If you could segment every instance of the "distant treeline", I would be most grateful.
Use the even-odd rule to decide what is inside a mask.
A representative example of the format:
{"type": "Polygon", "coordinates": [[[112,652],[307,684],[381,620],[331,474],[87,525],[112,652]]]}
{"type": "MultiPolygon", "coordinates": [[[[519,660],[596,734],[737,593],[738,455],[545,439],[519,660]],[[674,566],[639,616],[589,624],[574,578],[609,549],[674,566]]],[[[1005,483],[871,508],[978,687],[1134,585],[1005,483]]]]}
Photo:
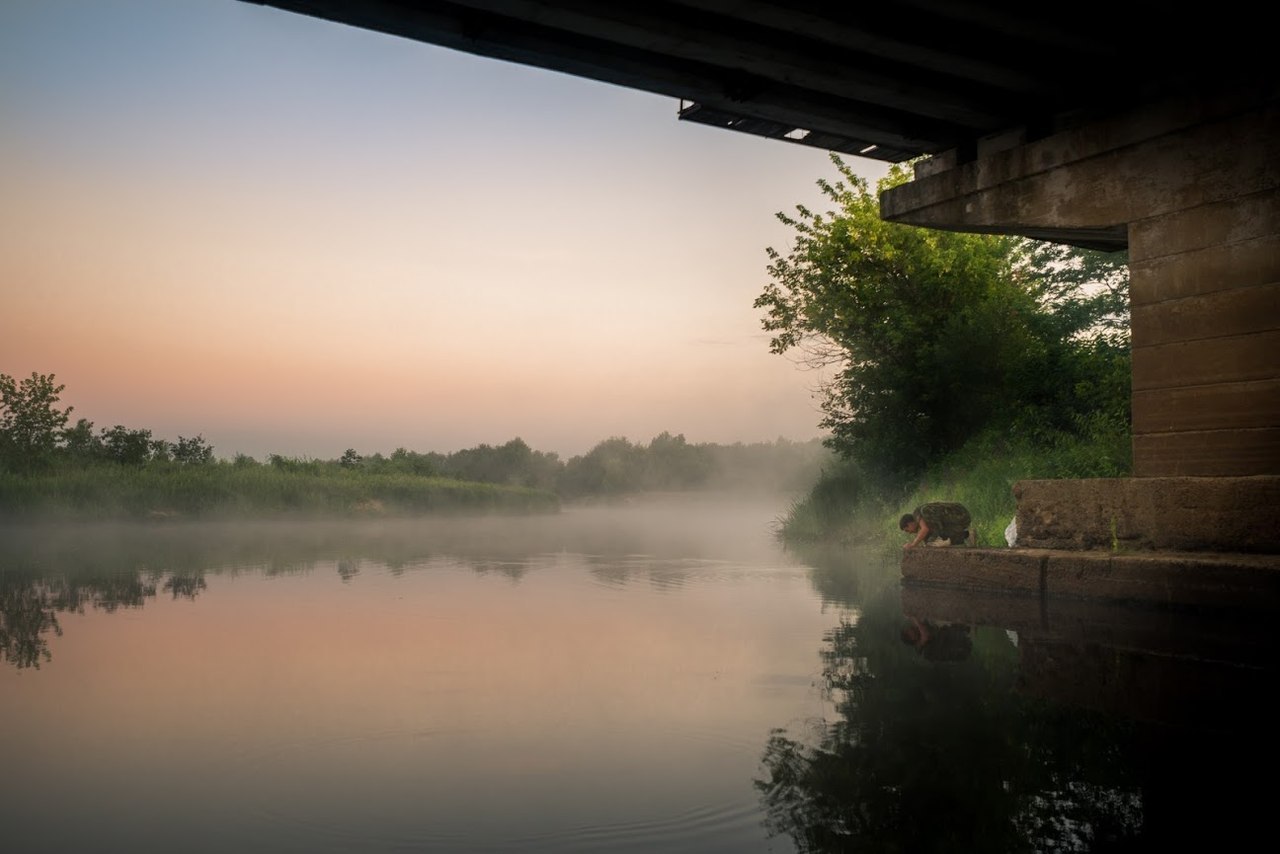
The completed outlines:
{"type": "Polygon", "coordinates": [[[400,448],[388,456],[377,453],[363,457],[350,448],[338,461],[299,461],[270,456],[270,465],[301,468],[335,465],[372,472],[394,472],[451,477],[467,481],[521,486],[552,491],[566,499],[621,495],[635,492],[722,489],[803,490],[812,484],[826,464],[835,459],[819,440],[796,442],[780,438],[772,442],[724,445],[711,443],[690,444],[683,435],[663,432],[644,445],[618,436],[601,441],[588,452],[563,462],[555,453],[535,451],[518,437],[500,446],[481,445],[451,453],[419,453],[400,448]]]}
{"type": "Polygon", "coordinates": [[[421,512],[475,509],[536,512],[558,507],[560,501],[644,492],[712,489],[805,490],[833,458],[818,440],[725,445],[688,443],[684,436],[664,432],[644,445],[620,437],[606,438],[585,454],[563,461],[554,453],[535,451],[519,437],[497,447],[484,444],[450,453],[409,451],[361,455],[354,447],[332,460],[270,454],[264,462],[242,454],[220,460],[202,434],[170,441],[153,436],[150,430],[117,425],[97,430],[86,418],[70,424],[72,408],[58,406],[63,387],[53,376],[34,373],[21,381],[0,373],[0,514],[108,518],[150,516],[200,516],[270,514],[421,512]]]}

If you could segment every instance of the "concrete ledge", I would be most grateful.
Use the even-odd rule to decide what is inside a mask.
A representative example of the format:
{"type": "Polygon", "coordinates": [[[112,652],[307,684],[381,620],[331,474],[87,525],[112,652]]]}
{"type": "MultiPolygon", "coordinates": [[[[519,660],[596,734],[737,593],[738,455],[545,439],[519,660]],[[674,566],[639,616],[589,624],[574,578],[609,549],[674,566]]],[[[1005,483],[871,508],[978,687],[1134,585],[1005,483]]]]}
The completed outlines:
{"type": "Polygon", "coordinates": [[[1043,581],[1042,554],[1020,549],[989,549],[958,546],[934,548],[916,548],[903,551],[902,572],[904,580],[925,584],[1001,593],[1041,594],[1043,581]]]}
{"type": "Polygon", "coordinates": [[[1280,475],[1230,477],[1172,477],[1019,481],[1012,489],[1017,502],[1018,546],[1035,549],[1100,550],[1176,551],[1280,554],[1280,475]]]}
{"type": "Polygon", "coordinates": [[[1205,606],[1280,611],[1280,555],[1214,554],[1164,552],[1144,553],[1077,552],[1039,549],[990,549],[953,547],[907,550],[902,559],[902,575],[905,583],[985,592],[1147,603],[1155,605],[1205,606]]]}

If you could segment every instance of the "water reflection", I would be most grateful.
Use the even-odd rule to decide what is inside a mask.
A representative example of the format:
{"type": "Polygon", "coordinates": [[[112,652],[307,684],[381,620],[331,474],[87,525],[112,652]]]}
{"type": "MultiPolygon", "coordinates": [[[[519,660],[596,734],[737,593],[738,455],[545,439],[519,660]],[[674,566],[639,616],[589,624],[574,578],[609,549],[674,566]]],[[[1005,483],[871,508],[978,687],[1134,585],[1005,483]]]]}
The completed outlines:
{"type": "Polygon", "coordinates": [[[843,609],[821,607],[805,568],[785,557],[770,538],[771,507],[731,507],[703,514],[679,505],[572,514],[538,528],[453,519],[452,524],[249,527],[239,531],[165,525],[0,537],[0,585],[6,600],[6,667],[0,668],[1,748],[13,784],[0,801],[6,844],[23,851],[588,851],[785,852],[790,846],[767,839],[751,780],[770,728],[819,713],[817,646],[823,624],[843,609]]]}
{"type": "Polygon", "coordinates": [[[28,571],[6,569],[0,572],[0,657],[19,668],[37,668],[51,660],[50,638],[62,636],[63,630],[58,618],[59,613],[83,614],[88,609],[111,613],[121,608],[140,607],[145,600],[156,595],[157,586],[163,579],[163,589],[174,595],[193,599],[206,585],[200,573],[166,576],[162,572],[144,573],[103,574],[100,569],[92,575],[69,578],[57,575],[34,576],[28,571]]]}
{"type": "Polygon", "coordinates": [[[340,579],[350,583],[367,563],[395,574],[441,561],[466,566],[479,575],[496,575],[516,581],[562,554],[582,555],[601,584],[625,585],[643,577],[656,588],[677,589],[691,573],[759,554],[771,532],[759,519],[760,501],[677,496],[660,501],[638,502],[622,507],[581,508],[557,517],[474,517],[356,522],[105,524],[0,527],[0,658],[19,668],[37,668],[52,661],[51,639],[62,635],[58,614],[140,607],[158,591],[191,600],[207,589],[206,572],[233,575],[251,572],[274,576],[308,573],[333,567],[340,579]],[[742,536],[744,515],[752,521],[751,536],[742,536]]]}
{"type": "Polygon", "coordinates": [[[0,821],[22,850],[651,851],[1130,851],[1194,843],[1217,849],[1262,828],[1271,787],[1253,783],[1253,767],[1269,768],[1276,747],[1266,702],[1276,671],[1270,614],[1073,603],[903,587],[898,563],[848,549],[783,557],[770,537],[767,512],[732,504],[704,514],[676,504],[569,513],[559,519],[237,527],[173,525],[21,532],[0,539],[0,687],[6,723],[0,746],[18,786],[0,799],[0,821]]]}
{"type": "Polygon", "coordinates": [[[771,833],[791,839],[799,851],[1095,851],[1166,850],[1197,842],[1218,848],[1269,829],[1269,805],[1246,769],[1253,759],[1270,769],[1278,745],[1266,700],[1276,676],[1274,630],[1266,610],[1188,611],[1132,604],[1061,602],[888,584],[884,571],[868,567],[844,588],[856,590],[854,616],[828,631],[821,653],[826,691],[836,714],[795,729],[778,728],[767,742],[757,783],[771,833]]]}

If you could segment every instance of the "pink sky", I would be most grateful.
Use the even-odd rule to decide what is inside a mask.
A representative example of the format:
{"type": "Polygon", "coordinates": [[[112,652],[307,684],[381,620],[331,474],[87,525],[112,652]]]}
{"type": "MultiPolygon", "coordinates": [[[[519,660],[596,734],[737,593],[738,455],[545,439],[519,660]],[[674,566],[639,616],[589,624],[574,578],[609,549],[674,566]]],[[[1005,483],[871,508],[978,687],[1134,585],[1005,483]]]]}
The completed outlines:
{"type": "MultiPolygon", "coordinates": [[[[0,6],[0,266],[0,374],[53,373],[66,387],[62,401],[100,428],[122,423],[168,439],[203,434],[221,456],[277,454],[333,458],[345,451],[450,450],[520,437],[536,449],[575,456],[610,435],[645,442],[664,429],[698,443],[818,437],[817,377],[770,353],[753,301],[767,282],[765,247],[787,248],[791,235],[773,214],[822,203],[815,181],[836,176],[825,152],[679,122],[670,99],[462,54],[232,0],[11,0],[0,6]]],[[[850,158],[872,181],[884,173],[882,163],[850,158]]]]}

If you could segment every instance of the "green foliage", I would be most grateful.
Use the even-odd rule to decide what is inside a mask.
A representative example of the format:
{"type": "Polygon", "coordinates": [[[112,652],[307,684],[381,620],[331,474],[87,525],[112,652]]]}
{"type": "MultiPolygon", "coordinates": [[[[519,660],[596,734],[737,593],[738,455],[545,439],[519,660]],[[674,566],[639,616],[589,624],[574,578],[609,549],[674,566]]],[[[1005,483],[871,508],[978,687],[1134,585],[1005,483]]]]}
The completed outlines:
{"type": "Polygon", "coordinates": [[[1127,422],[1100,418],[1092,420],[1085,431],[1014,436],[994,429],[976,437],[959,450],[929,465],[911,485],[892,492],[875,485],[852,464],[826,473],[805,498],[795,504],[779,526],[779,538],[789,545],[855,542],[874,545],[887,554],[896,554],[905,540],[898,526],[898,516],[929,501],[958,501],[971,510],[978,546],[1004,547],[1004,530],[1017,511],[1012,486],[1019,480],[1066,478],[1124,477],[1130,475],[1131,445],[1127,422]]]}
{"type": "Polygon", "coordinates": [[[398,474],[371,474],[322,463],[303,474],[286,459],[282,465],[250,465],[222,462],[199,465],[176,465],[67,467],[40,477],[0,474],[0,518],[116,519],[121,518],[262,518],[318,515],[342,517],[389,516],[427,512],[554,512],[560,506],[556,495],[545,491],[398,474]]]}
{"type": "Polygon", "coordinates": [[[162,439],[156,439],[149,440],[149,454],[148,461],[156,463],[165,463],[172,462],[174,458],[172,452],[173,445],[162,439]]]}
{"type": "Polygon", "coordinates": [[[59,409],[56,405],[65,386],[57,383],[53,374],[44,375],[33,372],[30,377],[17,381],[11,376],[0,374],[0,468],[15,471],[34,471],[49,465],[57,448],[73,407],[59,409]]]}
{"type": "Polygon", "coordinates": [[[694,445],[689,444],[683,434],[673,435],[665,431],[651,440],[644,454],[644,464],[641,476],[647,490],[684,490],[696,488],[707,482],[715,466],[712,456],[694,445]]]}
{"type": "Polygon", "coordinates": [[[100,437],[93,433],[93,422],[80,418],[74,426],[63,430],[62,444],[66,457],[73,463],[82,465],[105,458],[105,451],[100,437]]]}
{"type": "MultiPolygon", "coordinates": [[[[5,413],[39,411],[46,413],[45,467],[40,473],[25,465],[2,467],[16,476],[0,484],[0,515],[30,516],[45,511],[68,517],[110,518],[118,516],[277,512],[283,508],[327,513],[382,512],[386,507],[439,509],[467,503],[488,507],[487,488],[569,498],[609,497],[656,490],[743,489],[798,491],[808,486],[832,454],[817,441],[723,445],[689,443],[682,434],[663,432],[644,445],[617,436],[600,443],[587,454],[563,463],[556,454],[536,451],[518,437],[500,446],[480,445],[448,454],[415,452],[399,447],[389,456],[375,453],[364,456],[351,447],[333,461],[269,453],[265,465],[242,453],[229,462],[215,461],[214,448],[200,435],[170,443],[146,430],[116,425],[95,434],[93,423],[84,418],[67,428],[68,412],[51,407],[63,386],[52,386],[52,377],[35,377],[21,386],[8,380],[8,399],[17,403],[5,413]],[[377,483],[361,492],[353,485],[377,483]],[[452,489],[453,498],[439,497],[452,489]]],[[[28,462],[34,456],[14,454],[15,458],[28,462]]]]}
{"type": "Polygon", "coordinates": [[[773,353],[801,353],[806,364],[835,371],[824,387],[822,426],[831,429],[830,446],[843,456],[858,459],[866,472],[902,482],[918,474],[929,462],[955,450],[980,432],[994,427],[1051,432],[1074,428],[1077,420],[1097,410],[1128,411],[1128,370],[1124,304],[1128,290],[1123,259],[1058,247],[1047,248],[1016,238],[958,233],[889,223],[880,218],[879,192],[908,180],[905,167],[894,167],[874,191],[835,155],[831,156],[842,180],[817,182],[835,210],[821,215],[799,206],[795,216],[778,215],[796,234],[788,255],[768,248],[770,281],[754,304],[762,310],[773,353]]]}
{"type": "Polygon", "coordinates": [[[640,490],[643,480],[642,475],[644,470],[643,447],[631,444],[625,437],[612,437],[599,443],[585,455],[573,458],[567,463],[558,481],[559,492],[571,498],[586,495],[612,496],[640,490]]]}
{"type": "Polygon", "coordinates": [[[179,437],[178,442],[169,446],[172,461],[180,465],[207,465],[213,462],[214,448],[206,442],[202,435],[198,435],[192,438],[179,437]]]}
{"type": "Polygon", "coordinates": [[[874,536],[883,507],[875,482],[854,459],[842,459],[824,469],[808,492],[793,502],[782,522],[778,533],[787,544],[816,543],[848,544],[865,542],[874,536]]]}
{"type": "Polygon", "coordinates": [[[420,453],[399,447],[388,458],[380,453],[373,453],[361,457],[360,464],[363,469],[371,473],[397,473],[424,476],[442,475],[442,464],[447,457],[438,453],[420,453]]]}
{"type": "Polygon", "coordinates": [[[102,431],[101,439],[105,458],[120,465],[135,466],[142,466],[152,458],[154,448],[151,431],[146,429],[130,429],[120,425],[102,431]]]}
{"type": "Polygon", "coordinates": [[[572,458],[563,465],[556,481],[557,492],[568,498],[617,496],[647,491],[681,491],[703,489],[798,492],[808,488],[832,455],[819,441],[797,442],[779,439],[772,443],[690,444],[683,435],[663,432],[646,444],[633,443],[624,437],[613,437],[599,443],[584,455],[572,458]]]}
{"type": "Polygon", "coordinates": [[[410,451],[402,447],[396,449],[391,456],[390,460],[395,469],[406,473],[427,476],[439,473],[440,467],[436,459],[440,454],[429,454],[410,451]]]}
{"type": "Polygon", "coordinates": [[[277,454],[268,454],[268,465],[275,470],[295,474],[305,474],[318,475],[323,473],[330,466],[323,461],[304,457],[288,457],[277,454]]]}
{"type": "Polygon", "coordinates": [[[500,446],[495,447],[483,444],[448,455],[439,463],[439,471],[443,474],[465,480],[489,483],[500,483],[548,489],[553,487],[560,464],[557,454],[533,451],[521,438],[516,438],[500,446]]]}

